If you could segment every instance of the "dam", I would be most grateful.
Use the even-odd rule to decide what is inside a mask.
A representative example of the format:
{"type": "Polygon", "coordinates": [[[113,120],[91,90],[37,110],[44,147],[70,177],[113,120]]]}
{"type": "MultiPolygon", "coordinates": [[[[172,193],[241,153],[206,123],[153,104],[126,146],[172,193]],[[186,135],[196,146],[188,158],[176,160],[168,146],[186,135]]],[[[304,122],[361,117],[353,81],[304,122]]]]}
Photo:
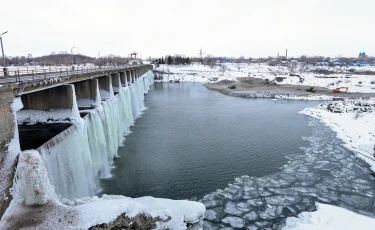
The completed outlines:
{"type": "Polygon", "coordinates": [[[4,212],[11,201],[10,190],[12,183],[18,154],[22,151],[33,149],[39,152],[47,169],[49,178],[55,189],[56,193],[62,201],[79,197],[92,196],[99,192],[99,179],[110,177],[111,167],[116,156],[118,147],[122,145],[125,136],[129,133],[129,129],[144,108],[143,100],[153,81],[152,65],[130,65],[128,66],[61,71],[39,73],[35,72],[21,74],[17,72],[5,78],[0,78],[0,129],[1,133],[0,142],[0,192],[0,217],[4,212]]]}

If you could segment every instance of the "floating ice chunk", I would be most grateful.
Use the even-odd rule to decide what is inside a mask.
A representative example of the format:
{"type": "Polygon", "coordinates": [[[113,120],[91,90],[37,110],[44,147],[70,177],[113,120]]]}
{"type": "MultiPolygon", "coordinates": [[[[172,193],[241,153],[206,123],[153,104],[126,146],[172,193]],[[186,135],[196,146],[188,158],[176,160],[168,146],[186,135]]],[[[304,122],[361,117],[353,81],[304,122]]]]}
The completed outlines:
{"type": "Polygon", "coordinates": [[[251,199],[247,201],[247,203],[253,206],[258,206],[263,204],[262,200],[258,199],[251,199]]]}
{"type": "Polygon", "coordinates": [[[264,211],[261,209],[258,210],[259,214],[259,216],[263,219],[271,219],[275,218],[275,215],[276,207],[273,207],[268,205],[266,209],[264,211]]]}
{"type": "Polygon", "coordinates": [[[219,228],[212,223],[208,222],[209,221],[204,221],[203,224],[203,229],[208,230],[218,230],[219,228]]]}
{"type": "Polygon", "coordinates": [[[251,221],[257,220],[259,218],[257,213],[254,211],[252,211],[248,213],[243,216],[243,218],[251,221]]]}
{"type": "Polygon", "coordinates": [[[284,207],[282,211],[285,216],[296,216],[298,212],[298,208],[293,206],[286,206],[288,207],[284,207]]]}
{"type": "Polygon", "coordinates": [[[253,225],[249,226],[248,226],[247,230],[258,230],[258,227],[257,227],[253,225]]]}
{"type": "Polygon", "coordinates": [[[345,154],[336,154],[333,156],[337,159],[343,159],[345,156],[345,154]]]}
{"type": "Polygon", "coordinates": [[[207,207],[205,208],[210,208],[218,206],[223,204],[222,198],[215,193],[211,193],[203,197],[204,198],[200,201],[207,207]]]}
{"type": "Polygon", "coordinates": [[[265,191],[260,194],[263,196],[269,196],[273,194],[267,191],[265,191]]]}
{"type": "Polygon", "coordinates": [[[206,210],[205,214],[205,218],[209,220],[215,220],[216,218],[217,213],[213,210],[206,210]]]}
{"type": "Polygon", "coordinates": [[[348,196],[350,195],[342,195],[339,199],[350,205],[356,207],[354,208],[364,209],[370,207],[372,203],[372,199],[367,197],[360,196],[354,195],[348,196]]]}
{"type": "Polygon", "coordinates": [[[244,190],[245,192],[252,191],[256,190],[257,188],[254,186],[244,185],[244,190]]]}
{"type": "Polygon", "coordinates": [[[263,228],[269,226],[269,223],[265,221],[258,221],[260,222],[255,222],[255,224],[259,227],[263,228]]]}
{"type": "Polygon", "coordinates": [[[240,183],[244,182],[243,181],[242,178],[235,178],[235,182],[240,183]]]}
{"type": "Polygon", "coordinates": [[[225,207],[224,212],[228,213],[229,214],[236,215],[240,215],[244,212],[236,208],[236,204],[232,202],[228,202],[225,207]]]}
{"type": "Polygon", "coordinates": [[[250,211],[249,205],[247,203],[241,202],[236,204],[236,208],[241,211],[246,212],[250,211]]]}
{"type": "Polygon", "coordinates": [[[245,226],[245,222],[242,218],[236,217],[227,217],[222,220],[223,224],[224,223],[230,224],[232,227],[237,228],[243,228],[245,226]]]}

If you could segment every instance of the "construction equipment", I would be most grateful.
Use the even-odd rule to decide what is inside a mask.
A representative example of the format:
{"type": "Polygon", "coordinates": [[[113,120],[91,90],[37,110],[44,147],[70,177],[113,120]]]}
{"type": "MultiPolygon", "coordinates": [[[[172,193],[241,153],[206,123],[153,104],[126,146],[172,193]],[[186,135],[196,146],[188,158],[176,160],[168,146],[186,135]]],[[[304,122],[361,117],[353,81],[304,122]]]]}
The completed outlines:
{"type": "Polygon", "coordinates": [[[311,87],[305,90],[308,92],[315,93],[316,91],[317,90],[313,87],[311,87]]]}
{"type": "Polygon", "coordinates": [[[236,89],[236,86],[234,85],[227,87],[230,89],[236,89]]]}
{"type": "Polygon", "coordinates": [[[343,92],[345,91],[341,91],[342,89],[346,89],[345,90],[346,93],[348,91],[348,87],[339,87],[337,88],[332,90],[332,92],[337,93],[343,92]]]}

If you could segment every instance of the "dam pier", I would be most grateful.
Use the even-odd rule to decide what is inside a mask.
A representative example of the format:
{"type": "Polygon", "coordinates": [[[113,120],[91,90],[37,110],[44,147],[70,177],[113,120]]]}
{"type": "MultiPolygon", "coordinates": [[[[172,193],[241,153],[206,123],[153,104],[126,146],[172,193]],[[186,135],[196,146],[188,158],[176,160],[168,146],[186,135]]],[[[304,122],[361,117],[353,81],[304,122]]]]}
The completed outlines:
{"type": "Polygon", "coordinates": [[[100,178],[108,177],[113,159],[117,154],[117,148],[121,145],[135,118],[139,116],[144,107],[143,103],[144,97],[153,81],[152,65],[129,65],[113,67],[65,69],[34,70],[10,71],[8,76],[0,78],[0,217],[3,215],[11,200],[10,190],[13,185],[14,173],[18,156],[21,151],[32,149],[36,150],[40,153],[48,171],[49,178],[61,200],[95,195],[98,190],[98,182],[100,178]]]}

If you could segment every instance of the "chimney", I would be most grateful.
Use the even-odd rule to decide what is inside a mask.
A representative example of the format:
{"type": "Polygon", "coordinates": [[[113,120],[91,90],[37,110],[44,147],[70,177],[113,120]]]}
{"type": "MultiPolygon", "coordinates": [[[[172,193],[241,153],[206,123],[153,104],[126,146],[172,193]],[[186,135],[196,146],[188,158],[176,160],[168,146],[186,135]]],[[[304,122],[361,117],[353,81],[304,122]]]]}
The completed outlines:
{"type": "Polygon", "coordinates": [[[286,59],[288,59],[288,49],[286,49],[286,59]]]}

